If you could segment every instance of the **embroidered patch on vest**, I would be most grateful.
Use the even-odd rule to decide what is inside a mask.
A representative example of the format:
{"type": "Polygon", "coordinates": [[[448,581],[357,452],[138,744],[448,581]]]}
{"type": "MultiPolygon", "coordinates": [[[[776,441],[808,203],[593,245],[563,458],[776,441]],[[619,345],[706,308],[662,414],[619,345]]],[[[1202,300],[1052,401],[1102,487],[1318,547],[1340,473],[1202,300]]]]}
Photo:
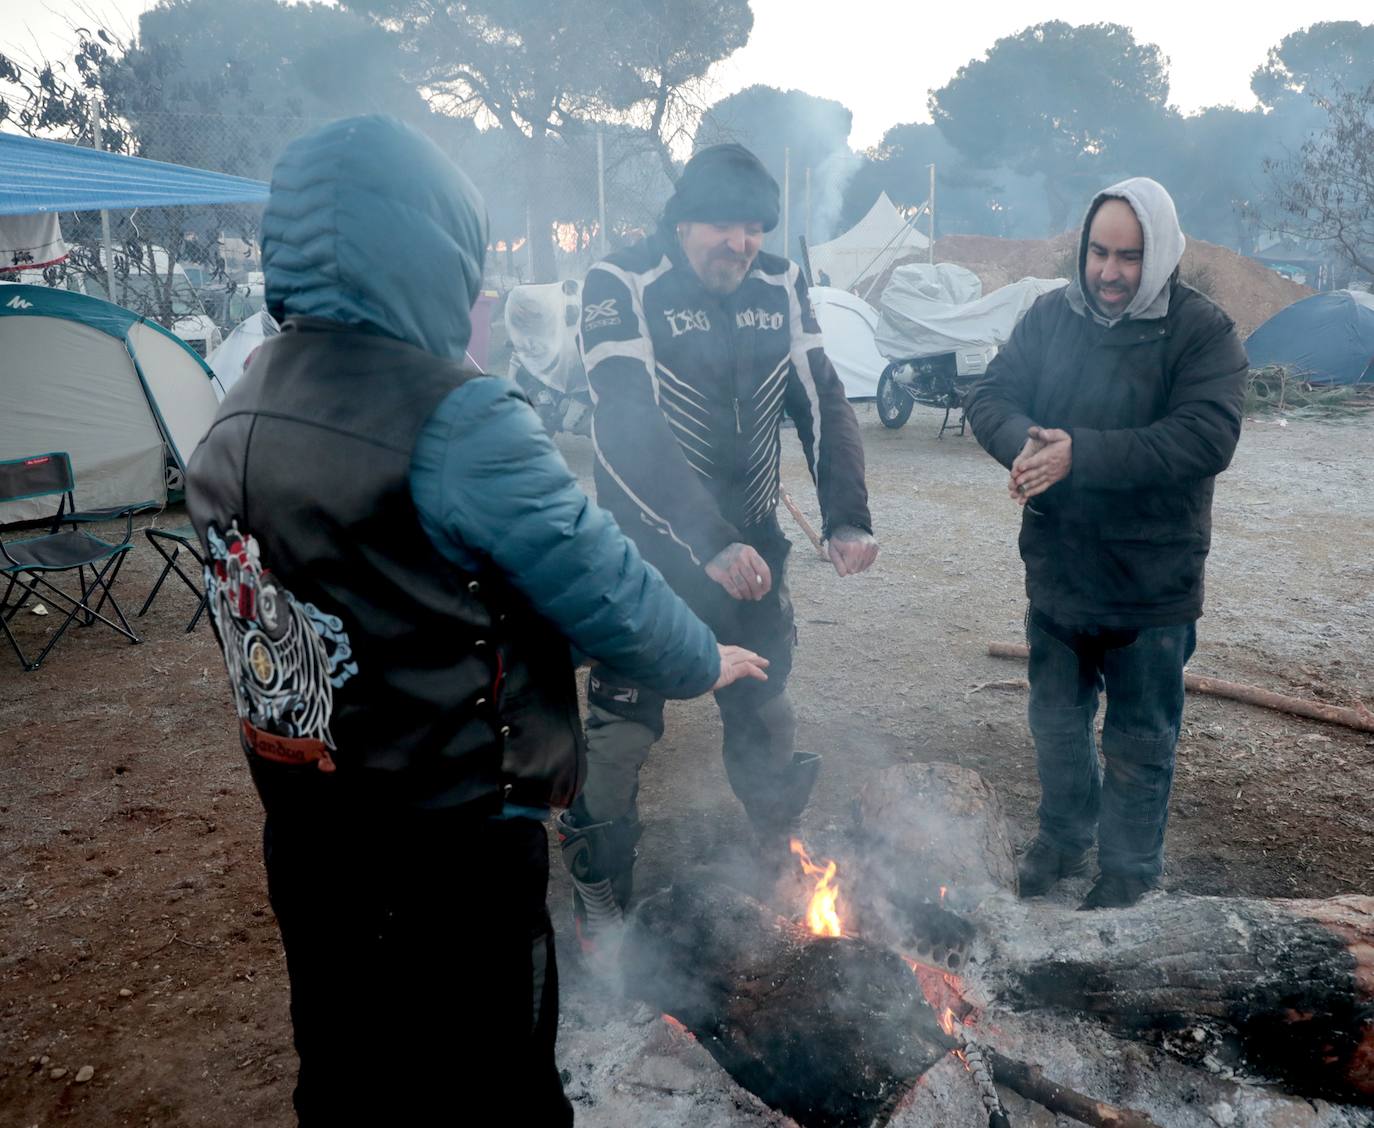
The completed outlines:
{"type": "Polygon", "coordinates": [[[359,671],[341,620],[308,603],[299,603],[262,564],[260,550],[254,537],[239,530],[235,520],[224,533],[212,524],[208,529],[209,561],[205,569],[205,586],[222,645],[246,746],[258,757],[276,762],[300,765],[314,763],[320,771],[331,772],[337,767],[330,753],[336,748],[329,728],[333,712],[333,693],[359,671]]]}

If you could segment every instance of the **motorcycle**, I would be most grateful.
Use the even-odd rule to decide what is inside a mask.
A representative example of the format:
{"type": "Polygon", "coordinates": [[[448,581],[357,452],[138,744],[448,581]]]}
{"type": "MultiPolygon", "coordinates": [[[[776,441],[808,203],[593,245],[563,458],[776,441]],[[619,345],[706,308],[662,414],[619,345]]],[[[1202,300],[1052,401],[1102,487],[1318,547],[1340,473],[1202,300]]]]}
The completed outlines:
{"type": "MultiPolygon", "coordinates": [[[[969,387],[986,371],[986,362],[968,366],[977,370],[960,372],[956,353],[947,353],[932,356],[912,357],[893,360],[883,370],[878,381],[875,397],[879,417],[884,426],[895,429],[903,426],[908,420],[915,404],[945,409],[939,437],[950,427],[949,418],[954,410],[961,409],[963,397],[969,387]]],[[[965,422],[961,410],[957,434],[964,435],[965,422]]]]}

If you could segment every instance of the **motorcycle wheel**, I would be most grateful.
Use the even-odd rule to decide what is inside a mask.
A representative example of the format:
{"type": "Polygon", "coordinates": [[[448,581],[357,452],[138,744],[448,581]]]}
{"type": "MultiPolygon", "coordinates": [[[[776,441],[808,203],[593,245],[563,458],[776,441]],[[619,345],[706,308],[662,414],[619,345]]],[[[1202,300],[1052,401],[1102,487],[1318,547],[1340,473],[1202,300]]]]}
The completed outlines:
{"type": "Polygon", "coordinates": [[[914,404],[910,396],[897,386],[893,373],[894,365],[889,365],[881,374],[878,382],[875,399],[879,417],[884,426],[894,429],[902,427],[910,417],[914,404]]]}

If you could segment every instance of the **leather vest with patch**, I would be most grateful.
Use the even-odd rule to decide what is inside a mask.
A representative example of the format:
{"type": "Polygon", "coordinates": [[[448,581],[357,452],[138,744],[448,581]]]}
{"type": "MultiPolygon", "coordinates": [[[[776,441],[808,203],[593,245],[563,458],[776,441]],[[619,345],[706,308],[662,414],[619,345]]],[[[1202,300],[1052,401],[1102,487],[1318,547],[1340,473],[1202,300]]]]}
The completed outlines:
{"type": "Polygon", "coordinates": [[[465,572],[440,554],[424,531],[410,494],[410,459],[420,431],[447,394],[475,375],[403,342],[314,319],[293,319],[262,350],[230,393],[190,464],[186,502],[207,556],[206,580],[213,620],[226,658],[241,735],[258,786],[269,809],[277,796],[340,793],[370,801],[443,808],[469,804],[567,805],[584,774],[582,739],[569,645],[497,572],[465,572]]]}

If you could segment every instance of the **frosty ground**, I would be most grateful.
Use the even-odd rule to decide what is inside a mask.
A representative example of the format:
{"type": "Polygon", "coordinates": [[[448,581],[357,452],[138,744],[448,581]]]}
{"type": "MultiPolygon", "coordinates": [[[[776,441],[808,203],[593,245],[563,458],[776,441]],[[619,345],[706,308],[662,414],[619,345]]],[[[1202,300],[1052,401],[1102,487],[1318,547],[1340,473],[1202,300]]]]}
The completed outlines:
{"type": "MultiPolygon", "coordinates": [[[[223,668],[207,628],[183,635],[191,597],[169,589],[143,621],[140,648],[90,630],[64,641],[37,674],[0,663],[0,1066],[0,1124],[289,1125],[292,1072],[284,969],[259,862],[259,814],[233,734],[223,668]],[[81,1065],[94,1066],[93,1079],[75,1083],[81,1065]]],[[[1025,599],[1015,541],[1018,512],[1004,494],[1004,473],[967,437],[936,438],[939,415],[919,409],[904,429],[889,432],[861,405],[874,519],[884,550],[873,573],[841,581],[796,532],[790,574],[801,642],[792,683],[801,747],[826,757],[804,832],[815,854],[842,847],[856,794],[877,769],[906,761],[948,760],[976,770],[995,784],[1020,839],[1031,834],[1037,788],[1021,690],[996,684],[1025,676],[1023,665],[986,657],[989,640],[1019,640],[1025,599]]],[[[1342,705],[1374,698],[1374,496],[1364,475],[1374,453],[1374,419],[1250,419],[1234,464],[1218,483],[1207,605],[1191,670],[1342,705]]],[[[1165,889],[1180,892],[1274,897],[1374,893],[1374,737],[1216,699],[1190,696],[1179,750],[1165,889]]],[[[719,1072],[704,1050],[655,1016],[593,987],[563,942],[565,1017],[559,1052],[581,1125],[784,1124],[719,1072]]],[[[710,699],[669,706],[668,730],[643,775],[640,889],[649,892],[688,867],[737,854],[746,823],[723,778],[716,713],[710,699]]],[[[136,609],[152,580],[154,559],[141,541],[119,585],[126,608],[136,609]]],[[[785,437],[784,482],[815,519],[816,507],[795,442],[785,437]]],[[[567,886],[556,858],[551,899],[562,942],[567,940],[567,886]]],[[[562,449],[585,482],[592,468],[589,444],[574,437],[562,449]]],[[[377,1067],[388,1083],[407,1083],[407,1047],[377,1067]]],[[[18,628],[34,640],[46,623],[25,614],[18,628]]],[[[961,1123],[949,1108],[928,1123],[961,1123]]],[[[157,523],[176,526],[185,516],[169,511],[157,523]]]]}

